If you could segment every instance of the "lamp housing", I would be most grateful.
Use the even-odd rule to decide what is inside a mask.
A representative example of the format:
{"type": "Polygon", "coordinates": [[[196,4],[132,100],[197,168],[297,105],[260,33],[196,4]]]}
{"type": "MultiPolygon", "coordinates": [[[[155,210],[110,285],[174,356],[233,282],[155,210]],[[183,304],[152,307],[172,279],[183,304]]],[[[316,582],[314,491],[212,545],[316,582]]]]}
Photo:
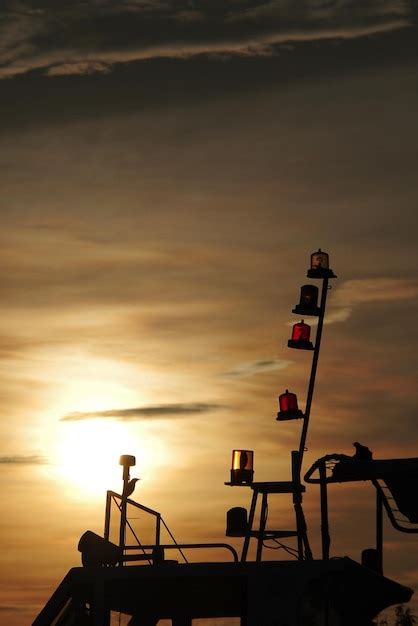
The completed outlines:
{"type": "Polygon", "coordinates": [[[311,266],[306,275],[311,278],[332,278],[336,277],[332,270],[329,267],[329,255],[325,252],[323,252],[319,247],[318,251],[311,254],[311,266]]]}
{"type": "Polygon", "coordinates": [[[246,535],[247,530],[248,526],[247,517],[247,510],[242,507],[233,507],[227,511],[227,515],[226,536],[233,537],[242,537],[246,535]]]}
{"type": "Polygon", "coordinates": [[[293,325],[292,333],[292,337],[288,341],[288,347],[297,349],[312,350],[315,348],[310,340],[310,331],[311,329],[309,325],[305,323],[303,319],[300,322],[293,325]]]}
{"type": "Polygon", "coordinates": [[[253,469],[253,464],[254,452],[251,450],[232,450],[231,477],[231,484],[235,485],[248,484],[252,484],[254,472],[253,469]]]}
{"type": "Polygon", "coordinates": [[[301,287],[300,296],[300,301],[298,305],[296,305],[292,312],[299,315],[318,316],[320,315],[321,311],[320,307],[318,307],[318,300],[319,292],[318,288],[314,285],[307,284],[301,287]]]}
{"type": "Polygon", "coordinates": [[[279,411],[277,415],[277,420],[282,421],[288,420],[299,419],[303,417],[303,413],[298,407],[297,398],[296,394],[292,393],[287,390],[279,396],[279,411]]]}

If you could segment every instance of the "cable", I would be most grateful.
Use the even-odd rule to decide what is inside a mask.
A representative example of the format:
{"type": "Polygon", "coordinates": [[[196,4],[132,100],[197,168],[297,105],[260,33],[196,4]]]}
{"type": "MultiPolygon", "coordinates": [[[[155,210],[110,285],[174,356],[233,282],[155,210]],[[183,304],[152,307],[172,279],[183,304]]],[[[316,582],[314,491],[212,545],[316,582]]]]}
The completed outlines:
{"type": "Polygon", "coordinates": [[[178,546],[177,542],[174,537],[167,525],[162,517],[161,516],[161,521],[169,534],[172,540],[177,547],[185,562],[186,563],[188,563],[188,561],[181,548],[179,547],[178,546]]]}

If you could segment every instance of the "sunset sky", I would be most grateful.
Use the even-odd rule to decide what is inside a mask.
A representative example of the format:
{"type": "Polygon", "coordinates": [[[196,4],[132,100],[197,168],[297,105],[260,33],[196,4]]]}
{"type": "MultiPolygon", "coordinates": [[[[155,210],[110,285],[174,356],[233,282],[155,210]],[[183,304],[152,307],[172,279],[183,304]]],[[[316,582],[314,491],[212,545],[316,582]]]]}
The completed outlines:
{"type": "MultiPolygon", "coordinates": [[[[305,283],[310,253],[320,247],[328,252],[337,279],[332,283],[304,469],[320,456],[333,452],[353,453],[353,440],[369,445],[376,458],[418,456],[417,327],[418,297],[418,7],[412,0],[305,0],[151,0],[68,2],[45,0],[8,0],[0,13],[1,209],[1,374],[0,469],[1,481],[0,622],[9,626],[29,625],[69,568],[81,564],[76,542],[87,528],[102,533],[105,489],[121,489],[120,454],[135,454],[138,462],[132,474],[142,477],[134,497],[161,512],[179,541],[223,541],[226,509],[250,504],[248,490],[226,488],[232,447],[254,449],[256,480],[289,480],[291,450],[298,447],[301,422],[276,422],[277,396],[289,387],[304,407],[311,354],[286,348],[300,288],[305,283]]],[[[373,546],[373,487],[362,484],[330,488],[332,554],[359,558],[362,548],[373,546]]],[[[385,574],[418,590],[418,537],[395,534],[385,521],[385,574]]],[[[310,485],[304,506],[315,556],[319,557],[319,490],[310,485]]],[[[292,520],[291,500],[283,496],[271,502],[270,525],[285,529],[292,520]]],[[[274,551],[269,558],[287,558],[274,551]]]]}

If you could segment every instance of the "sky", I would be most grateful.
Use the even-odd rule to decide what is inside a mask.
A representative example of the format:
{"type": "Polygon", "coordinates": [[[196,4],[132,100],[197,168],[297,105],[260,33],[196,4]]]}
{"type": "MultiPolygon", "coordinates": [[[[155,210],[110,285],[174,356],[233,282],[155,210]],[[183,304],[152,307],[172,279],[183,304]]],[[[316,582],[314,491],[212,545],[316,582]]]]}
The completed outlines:
{"type": "MultiPolygon", "coordinates": [[[[2,3],[0,12],[1,210],[1,325],[0,460],[2,520],[0,526],[0,616],[8,626],[29,625],[70,567],[81,564],[76,542],[86,529],[102,533],[105,489],[121,490],[120,454],[135,454],[138,463],[131,473],[141,478],[134,497],[162,513],[178,541],[223,541],[227,508],[250,505],[248,490],[226,488],[232,448],[254,449],[255,480],[289,480],[291,450],[298,447],[301,422],[276,422],[277,396],[290,388],[304,409],[311,354],[286,348],[301,284],[306,284],[311,251],[326,249],[337,277],[331,285],[304,469],[321,455],[333,452],[353,453],[354,440],[370,446],[376,458],[417,456],[417,430],[418,192],[416,178],[418,159],[418,6],[411,0],[306,0],[300,3],[283,0],[154,0],[67,2],[12,0],[2,3]]],[[[359,559],[362,548],[373,546],[373,490],[367,483],[330,488],[331,555],[359,559]]],[[[385,521],[385,574],[406,585],[418,588],[417,538],[393,532],[385,521]]],[[[310,485],[304,500],[314,555],[320,557],[319,491],[310,485]]],[[[292,521],[291,502],[283,495],[270,504],[270,527],[286,528],[292,521]]],[[[274,551],[267,558],[289,558],[274,551]]]]}

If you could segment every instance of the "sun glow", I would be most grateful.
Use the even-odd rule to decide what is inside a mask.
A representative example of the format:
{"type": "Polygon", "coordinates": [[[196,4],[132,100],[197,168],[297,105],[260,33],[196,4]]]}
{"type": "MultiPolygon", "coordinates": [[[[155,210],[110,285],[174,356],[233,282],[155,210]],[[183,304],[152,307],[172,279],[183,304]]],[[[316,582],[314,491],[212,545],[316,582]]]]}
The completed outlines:
{"type": "Polygon", "coordinates": [[[150,477],[157,466],[166,458],[162,443],[144,429],[139,432],[134,433],[132,428],[124,423],[100,418],[78,421],[61,422],[59,440],[56,450],[56,466],[59,473],[68,482],[68,486],[77,497],[102,498],[105,491],[111,489],[120,492],[122,483],[122,469],[119,465],[119,459],[122,454],[132,454],[136,456],[138,466],[132,469],[132,476],[150,477]]]}

